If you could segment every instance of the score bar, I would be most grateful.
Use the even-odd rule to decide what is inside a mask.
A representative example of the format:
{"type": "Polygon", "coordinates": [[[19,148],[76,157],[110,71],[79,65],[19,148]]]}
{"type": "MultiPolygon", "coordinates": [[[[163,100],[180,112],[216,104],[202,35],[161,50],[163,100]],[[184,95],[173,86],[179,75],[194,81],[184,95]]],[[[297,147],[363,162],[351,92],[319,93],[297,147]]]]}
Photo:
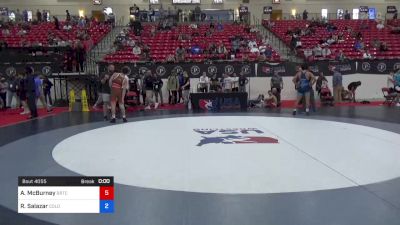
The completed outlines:
{"type": "Polygon", "coordinates": [[[114,177],[57,177],[18,177],[18,213],[114,213],[114,177]]]}

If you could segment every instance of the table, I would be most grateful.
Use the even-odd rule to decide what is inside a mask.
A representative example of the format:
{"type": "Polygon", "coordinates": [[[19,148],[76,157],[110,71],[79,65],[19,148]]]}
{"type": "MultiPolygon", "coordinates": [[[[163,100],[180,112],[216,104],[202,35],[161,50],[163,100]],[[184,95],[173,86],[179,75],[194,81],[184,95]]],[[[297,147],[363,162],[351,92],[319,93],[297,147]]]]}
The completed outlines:
{"type": "Polygon", "coordinates": [[[192,106],[193,111],[209,111],[213,112],[232,111],[247,111],[247,104],[248,92],[211,92],[209,93],[191,93],[190,95],[192,106]]]}

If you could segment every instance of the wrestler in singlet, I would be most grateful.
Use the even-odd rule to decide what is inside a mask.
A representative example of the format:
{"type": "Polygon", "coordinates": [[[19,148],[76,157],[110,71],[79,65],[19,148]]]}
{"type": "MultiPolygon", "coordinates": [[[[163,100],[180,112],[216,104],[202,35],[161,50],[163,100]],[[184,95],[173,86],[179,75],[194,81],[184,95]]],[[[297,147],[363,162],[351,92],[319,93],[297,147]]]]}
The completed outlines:
{"type": "Polygon", "coordinates": [[[123,99],[122,98],[122,91],[123,87],[124,75],[120,73],[118,73],[116,77],[110,82],[112,82],[111,89],[111,101],[115,101],[123,99]]]}

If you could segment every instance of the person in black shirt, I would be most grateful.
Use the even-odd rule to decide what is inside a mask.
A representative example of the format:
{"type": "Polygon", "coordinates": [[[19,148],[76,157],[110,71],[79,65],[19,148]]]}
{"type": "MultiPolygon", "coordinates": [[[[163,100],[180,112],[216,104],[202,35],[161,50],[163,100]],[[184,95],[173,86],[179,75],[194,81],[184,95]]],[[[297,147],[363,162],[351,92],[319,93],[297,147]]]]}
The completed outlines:
{"type": "Polygon", "coordinates": [[[38,117],[36,102],[37,96],[36,97],[36,92],[35,75],[33,74],[33,70],[31,67],[27,67],[25,68],[26,76],[27,76],[25,82],[26,95],[27,99],[28,105],[31,115],[29,118],[30,119],[38,117]]]}
{"type": "Polygon", "coordinates": [[[216,74],[214,74],[212,78],[210,80],[210,92],[219,92],[217,91],[221,90],[220,80],[218,79],[216,74]]]}
{"type": "Polygon", "coordinates": [[[161,104],[162,107],[163,105],[163,97],[162,92],[163,82],[160,76],[155,76],[155,81],[154,79],[153,87],[155,98],[157,103],[161,104]],[[159,102],[159,98],[160,96],[160,100],[159,102]]]}
{"type": "Polygon", "coordinates": [[[77,63],[76,64],[76,71],[79,72],[83,72],[84,70],[85,53],[85,50],[82,44],[80,43],[79,43],[76,48],[75,56],[76,58],[77,63]]]}
{"type": "Polygon", "coordinates": [[[53,85],[53,83],[47,78],[49,77],[44,77],[43,82],[43,89],[45,100],[45,102],[50,104],[50,106],[54,104],[53,103],[51,95],[51,89],[53,85]]]}
{"type": "Polygon", "coordinates": [[[243,72],[240,73],[239,82],[239,92],[246,92],[246,86],[249,81],[247,77],[245,77],[243,72]]]}
{"type": "Polygon", "coordinates": [[[357,82],[352,82],[348,85],[348,89],[351,94],[351,100],[352,102],[356,102],[355,96],[355,92],[357,88],[361,85],[361,81],[355,81],[357,82]]]}
{"type": "Polygon", "coordinates": [[[55,16],[53,16],[54,23],[56,31],[57,30],[59,30],[59,21],[57,17],[55,16]]]}
{"type": "Polygon", "coordinates": [[[155,105],[154,109],[158,108],[158,103],[155,103],[153,97],[154,93],[153,89],[154,87],[155,77],[149,69],[146,74],[144,78],[144,82],[143,83],[146,95],[146,106],[145,108],[146,110],[151,109],[151,105],[153,104],[155,105]]]}
{"type": "Polygon", "coordinates": [[[71,17],[69,12],[70,11],[66,10],[66,20],[67,22],[71,21],[71,17]]]}
{"type": "Polygon", "coordinates": [[[17,95],[19,98],[24,109],[25,110],[21,113],[19,114],[23,115],[31,113],[30,112],[27,104],[27,100],[25,84],[26,76],[21,74],[19,76],[19,84],[17,90],[17,95]]]}
{"type": "Polygon", "coordinates": [[[190,88],[190,79],[187,72],[185,72],[187,71],[183,72],[183,84],[181,88],[182,90],[184,104],[187,106],[189,102],[190,88]]]}

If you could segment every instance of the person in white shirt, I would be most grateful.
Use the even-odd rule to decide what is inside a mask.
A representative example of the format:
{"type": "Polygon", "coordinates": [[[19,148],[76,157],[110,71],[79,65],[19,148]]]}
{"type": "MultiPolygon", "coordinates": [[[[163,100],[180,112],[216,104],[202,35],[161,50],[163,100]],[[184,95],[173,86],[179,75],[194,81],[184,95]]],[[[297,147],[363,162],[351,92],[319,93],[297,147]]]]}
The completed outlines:
{"type": "Polygon", "coordinates": [[[133,54],[136,55],[140,55],[141,53],[141,48],[137,45],[135,45],[132,50],[133,54]]]}
{"type": "Polygon", "coordinates": [[[68,23],[66,23],[63,27],[64,30],[68,31],[72,29],[72,26],[68,23]]]}
{"type": "Polygon", "coordinates": [[[206,74],[206,72],[203,72],[200,78],[199,79],[199,91],[204,93],[208,92],[209,79],[206,74]]]}
{"type": "Polygon", "coordinates": [[[256,45],[255,45],[251,47],[250,50],[251,53],[258,53],[259,51],[259,50],[256,45]]]}
{"type": "Polygon", "coordinates": [[[257,47],[257,44],[255,40],[250,40],[248,43],[249,48],[256,47],[257,47]]]}
{"type": "Polygon", "coordinates": [[[322,49],[322,56],[325,58],[329,57],[331,54],[331,50],[327,47],[326,47],[322,49]]]}
{"type": "Polygon", "coordinates": [[[236,73],[233,73],[232,78],[231,76],[232,84],[232,91],[234,92],[238,92],[239,90],[239,78],[236,73]]]}
{"type": "Polygon", "coordinates": [[[232,90],[232,83],[233,83],[232,79],[228,74],[224,73],[223,75],[222,86],[223,92],[231,92],[232,90]]]}
{"type": "Polygon", "coordinates": [[[384,25],[382,21],[378,23],[376,27],[377,27],[378,30],[382,30],[384,27],[384,25]]]}
{"type": "Polygon", "coordinates": [[[316,45],[318,46],[314,47],[313,52],[315,57],[316,55],[317,57],[322,55],[322,49],[320,45],[316,45]]]}
{"type": "Polygon", "coordinates": [[[366,50],[363,55],[363,59],[372,59],[372,55],[370,54],[368,50],[366,50]]]}

